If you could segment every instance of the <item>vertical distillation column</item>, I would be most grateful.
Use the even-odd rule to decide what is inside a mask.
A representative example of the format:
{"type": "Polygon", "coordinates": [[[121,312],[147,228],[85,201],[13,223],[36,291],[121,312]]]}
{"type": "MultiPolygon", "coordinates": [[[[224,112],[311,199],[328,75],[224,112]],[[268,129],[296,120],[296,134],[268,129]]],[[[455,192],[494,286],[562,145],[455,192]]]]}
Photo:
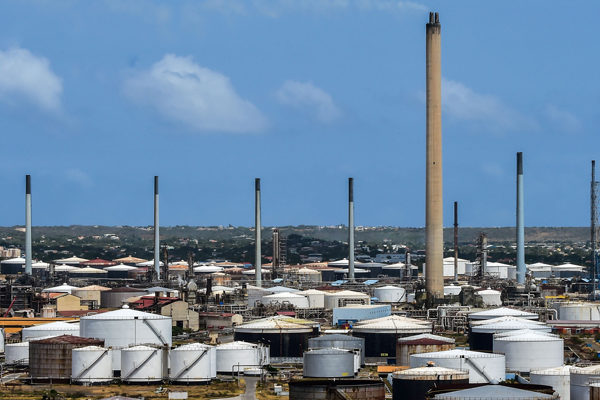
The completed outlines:
{"type": "Polygon", "coordinates": [[[355,278],[355,270],[354,237],[354,211],[353,188],[353,178],[349,178],[348,181],[349,198],[348,207],[348,230],[348,244],[349,248],[348,259],[348,277],[352,282],[355,278]]]}
{"type": "Polygon", "coordinates": [[[255,268],[256,286],[261,288],[262,284],[261,244],[261,199],[260,178],[256,178],[255,181],[255,268]]]}
{"type": "Polygon", "coordinates": [[[441,28],[438,13],[430,13],[429,22],[426,26],[426,130],[427,134],[426,143],[426,269],[426,288],[429,297],[438,298],[443,297],[443,214],[442,191],[442,147],[441,124],[441,28]]]}
{"type": "Polygon", "coordinates": [[[26,221],[25,244],[26,261],[25,268],[25,273],[28,275],[32,275],[32,214],[31,191],[31,176],[26,174],[26,221]]]}
{"type": "Polygon", "coordinates": [[[160,278],[160,250],[159,227],[159,195],[158,176],[154,176],[154,274],[156,279],[159,280],[160,278]]]}
{"type": "Polygon", "coordinates": [[[526,270],[524,248],[524,203],[523,180],[523,163],[522,152],[518,152],[517,155],[517,225],[516,233],[517,257],[517,282],[520,284],[525,284],[526,270]]]}

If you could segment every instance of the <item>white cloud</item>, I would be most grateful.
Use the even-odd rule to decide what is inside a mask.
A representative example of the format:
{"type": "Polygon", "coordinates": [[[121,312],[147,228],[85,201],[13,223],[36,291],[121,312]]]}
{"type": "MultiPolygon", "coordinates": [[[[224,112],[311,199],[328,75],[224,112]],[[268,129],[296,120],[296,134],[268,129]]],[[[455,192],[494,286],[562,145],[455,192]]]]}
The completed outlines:
{"type": "Polygon", "coordinates": [[[29,50],[21,48],[14,48],[4,51],[0,51],[0,100],[9,103],[24,101],[34,105],[47,112],[56,113],[61,112],[61,96],[63,88],[61,79],[51,70],[49,61],[45,58],[34,55],[29,50]]]}
{"type": "Polygon", "coordinates": [[[276,97],[281,104],[287,105],[298,109],[302,109],[308,112],[318,120],[325,123],[333,122],[341,116],[341,112],[334,102],[330,94],[309,82],[302,82],[287,80],[276,93],[276,97]]]}
{"type": "Polygon", "coordinates": [[[267,126],[267,120],[259,110],[250,102],[242,98],[237,94],[228,77],[220,73],[198,65],[189,57],[180,57],[168,54],[146,71],[140,72],[126,80],[124,87],[125,94],[136,103],[152,107],[166,118],[183,124],[196,131],[241,133],[263,131],[267,126]]]}
{"type": "Polygon", "coordinates": [[[554,105],[548,105],[545,110],[545,114],[550,121],[555,126],[561,130],[568,132],[575,132],[581,130],[581,122],[577,116],[570,112],[559,108],[554,105]]]}
{"type": "Polygon", "coordinates": [[[478,93],[459,82],[442,79],[442,107],[444,112],[454,118],[461,120],[470,121],[476,123],[484,124],[485,129],[497,131],[518,130],[538,130],[538,123],[533,119],[526,116],[506,105],[498,98],[491,95],[478,93]]]}

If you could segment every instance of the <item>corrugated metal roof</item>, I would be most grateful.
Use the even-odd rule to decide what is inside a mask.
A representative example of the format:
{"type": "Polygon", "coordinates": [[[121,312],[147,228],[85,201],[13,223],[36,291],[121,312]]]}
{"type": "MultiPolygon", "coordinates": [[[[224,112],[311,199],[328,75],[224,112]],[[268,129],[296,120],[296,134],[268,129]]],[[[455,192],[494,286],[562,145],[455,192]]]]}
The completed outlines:
{"type": "Polygon", "coordinates": [[[499,385],[485,385],[479,387],[455,391],[454,392],[439,394],[435,396],[435,399],[458,400],[477,399],[504,400],[509,399],[526,400],[549,399],[553,399],[552,395],[499,385]]]}

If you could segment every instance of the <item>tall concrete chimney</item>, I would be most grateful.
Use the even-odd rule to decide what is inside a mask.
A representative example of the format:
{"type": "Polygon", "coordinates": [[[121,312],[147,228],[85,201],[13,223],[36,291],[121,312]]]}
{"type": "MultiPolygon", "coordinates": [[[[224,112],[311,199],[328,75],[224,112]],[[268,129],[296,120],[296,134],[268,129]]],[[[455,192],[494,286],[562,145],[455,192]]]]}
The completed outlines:
{"type": "Polygon", "coordinates": [[[256,283],[257,287],[262,287],[262,271],[261,256],[262,258],[261,249],[261,199],[260,178],[256,178],[255,181],[255,271],[256,283]]]}
{"type": "Polygon", "coordinates": [[[455,200],[454,205],[454,233],[453,231],[454,237],[454,281],[458,281],[458,204],[455,200]]]}
{"type": "Polygon", "coordinates": [[[520,284],[525,284],[526,270],[524,248],[524,205],[523,182],[523,165],[522,152],[517,152],[517,209],[516,224],[517,226],[516,231],[517,253],[517,282],[520,284]]]}
{"type": "Polygon", "coordinates": [[[426,143],[426,275],[426,289],[429,298],[443,298],[443,212],[442,189],[442,147],[441,124],[441,28],[438,13],[430,13],[429,22],[426,26],[426,130],[427,134],[426,143]]]}
{"type": "Polygon", "coordinates": [[[160,279],[160,249],[159,226],[159,195],[158,176],[155,176],[154,179],[154,272],[156,279],[160,279]]]}
{"type": "Polygon", "coordinates": [[[349,247],[348,262],[348,277],[352,282],[355,278],[355,273],[354,269],[355,265],[354,244],[354,211],[353,188],[353,178],[349,178],[348,181],[349,197],[348,210],[349,214],[348,219],[349,220],[348,225],[348,243],[349,247]]]}
{"type": "Polygon", "coordinates": [[[28,275],[32,275],[32,214],[31,191],[31,175],[26,175],[26,221],[25,244],[26,261],[25,268],[25,273],[28,275]]]}

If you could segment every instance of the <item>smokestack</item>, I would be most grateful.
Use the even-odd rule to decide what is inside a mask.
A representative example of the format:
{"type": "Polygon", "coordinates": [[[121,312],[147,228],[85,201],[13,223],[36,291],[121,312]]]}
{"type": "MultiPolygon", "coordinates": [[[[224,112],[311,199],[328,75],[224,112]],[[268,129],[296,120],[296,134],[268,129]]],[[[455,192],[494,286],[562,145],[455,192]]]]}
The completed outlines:
{"type": "Polygon", "coordinates": [[[256,178],[255,181],[255,271],[256,283],[257,287],[261,287],[262,283],[261,244],[261,199],[260,178],[256,178]]]}
{"type": "Polygon", "coordinates": [[[426,26],[426,130],[427,134],[426,143],[426,260],[426,290],[430,298],[443,298],[443,214],[442,191],[442,159],[441,114],[441,28],[438,13],[430,13],[429,22],[426,26]]]}
{"type": "Polygon", "coordinates": [[[25,268],[25,273],[28,275],[32,275],[32,215],[31,192],[31,176],[26,174],[26,221],[25,244],[26,261],[25,268]]]}
{"type": "Polygon", "coordinates": [[[454,281],[458,281],[458,204],[455,200],[454,205],[454,281]]]}
{"type": "Polygon", "coordinates": [[[159,227],[159,195],[158,176],[155,176],[154,179],[154,272],[156,279],[160,279],[160,250],[159,227]]]}
{"type": "Polygon", "coordinates": [[[354,211],[353,188],[353,177],[348,179],[349,198],[348,209],[349,214],[349,218],[348,229],[349,227],[348,238],[349,251],[348,258],[348,277],[352,282],[355,278],[354,267],[355,262],[354,259],[354,211]]]}
{"type": "Polygon", "coordinates": [[[592,265],[590,271],[593,286],[592,297],[595,301],[596,297],[597,259],[597,221],[598,217],[597,202],[597,184],[595,176],[595,160],[592,160],[591,165],[592,169],[591,174],[591,193],[590,191],[591,199],[591,237],[592,265]]]}
{"type": "Polygon", "coordinates": [[[525,283],[526,271],[524,248],[524,205],[523,182],[523,165],[522,152],[517,152],[517,212],[516,223],[517,227],[516,231],[517,251],[517,281],[520,285],[525,283]]]}
{"type": "Polygon", "coordinates": [[[272,279],[277,279],[278,277],[277,271],[280,265],[280,250],[279,229],[274,227],[272,237],[273,246],[272,269],[272,279]]]}

